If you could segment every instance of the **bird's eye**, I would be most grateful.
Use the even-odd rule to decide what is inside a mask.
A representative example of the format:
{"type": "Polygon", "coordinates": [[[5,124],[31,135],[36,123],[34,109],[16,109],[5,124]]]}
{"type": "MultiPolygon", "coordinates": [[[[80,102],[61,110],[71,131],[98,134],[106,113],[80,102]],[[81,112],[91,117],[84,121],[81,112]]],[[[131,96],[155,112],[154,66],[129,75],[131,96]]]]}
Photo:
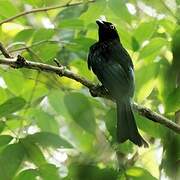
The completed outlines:
{"type": "Polygon", "coordinates": [[[115,29],[114,25],[110,25],[111,30],[112,29],[115,29]]]}

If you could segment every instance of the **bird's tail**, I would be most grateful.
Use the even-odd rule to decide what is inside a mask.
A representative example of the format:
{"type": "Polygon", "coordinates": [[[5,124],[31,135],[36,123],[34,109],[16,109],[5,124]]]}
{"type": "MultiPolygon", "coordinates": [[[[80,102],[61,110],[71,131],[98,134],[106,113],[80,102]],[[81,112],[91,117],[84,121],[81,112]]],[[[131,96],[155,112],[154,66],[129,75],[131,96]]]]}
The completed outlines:
{"type": "Polygon", "coordinates": [[[148,143],[143,139],[139,133],[136,125],[134,116],[132,110],[131,105],[129,100],[124,102],[120,101],[117,101],[117,136],[118,142],[122,143],[123,142],[129,139],[131,141],[137,145],[140,146],[144,145],[144,147],[148,147],[148,143]]]}

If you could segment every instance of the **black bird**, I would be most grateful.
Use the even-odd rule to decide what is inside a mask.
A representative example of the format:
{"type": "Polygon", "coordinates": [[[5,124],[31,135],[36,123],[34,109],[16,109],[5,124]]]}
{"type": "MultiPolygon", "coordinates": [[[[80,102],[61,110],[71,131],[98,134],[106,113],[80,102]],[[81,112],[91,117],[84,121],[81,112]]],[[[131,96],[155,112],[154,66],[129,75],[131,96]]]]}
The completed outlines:
{"type": "Polygon", "coordinates": [[[92,70],[100,81],[102,85],[109,93],[113,99],[115,99],[117,106],[117,139],[119,143],[122,143],[128,139],[137,145],[140,146],[144,145],[144,148],[148,146],[147,142],[143,139],[139,133],[136,125],[134,116],[132,111],[131,102],[131,98],[133,97],[135,84],[134,79],[134,71],[133,64],[131,58],[128,53],[123,47],[120,40],[118,33],[115,27],[112,23],[106,21],[98,20],[96,22],[99,28],[98,33],[99,37],[99,41],[94,44],[90,47],[88,58],[88,68],[92,70]]]}

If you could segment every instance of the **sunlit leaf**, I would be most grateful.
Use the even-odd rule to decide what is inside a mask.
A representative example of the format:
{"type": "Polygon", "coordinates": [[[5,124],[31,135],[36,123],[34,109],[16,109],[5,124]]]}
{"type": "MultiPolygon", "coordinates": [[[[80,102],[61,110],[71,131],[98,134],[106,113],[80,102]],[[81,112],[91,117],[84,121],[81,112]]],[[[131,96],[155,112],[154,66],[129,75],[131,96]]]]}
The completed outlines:
{"type": "Polygon", "coordinates": [[[96,127],[94,113],[91,105],[87,98],[87,97],[82,94],[78,93],[71,93],[67,95],[66,95],[64,99],[66,106],[73,119],[75,120],[75,122],[88,132],[94,134],[95,132],[96,127]]]}
{"type": "Polygon", "coordinates": [[[24,107],[26,103],[24,99],[20,97],[16,97],[12,98],[7,100],[7,101],[0,105],[0,117],[6,116],[10,114],[20,110],[24,107]]]}
{"type": "Polygon", "coordinates": [[[167,19],[163,19],[159,21],[159,24],[164,28],[165,32],[167,32],[171,34],[175,33],[174,32],[174,31],[176,24],[171,20],[167,19]]]}
{"type": "Polygon", "coordinates": [[[163,128],[161,124],[157,123],[154,122],[147,119],[146,118],[139,115],[135,113],[135,118],[139,129],[143,130],[148,135],[151,137],[160,138],[164,137],[164,133],[165,134],[167,129],[164,128],[164,126],[163,128]]]}
{"type": "Polygon", "coordinates": [[[22,72],[17,70],[15,72],[13,69],[9,69],[8,72],[3,73],[3,78],[9,90],[13,92],[16,95],[20,95],[24,89],[24,83],[22,82],[25,82],[25,79],[22,72]],[[13,81],[12,79],[13,76],[13,81]]]}
{"type": "Polygon", "coordinates": [[[149,180],[157,180],[156,178],[151,175],[148,171],[142,168],[138,167],[131,167],[133,168],[129,168],[126,172],[126,174],[135,180],[146,180],[144,179],[149,180]]]}
{"type": "Polygon", "coordinates": [[[39,168],[39,172],[41,176],[43,179],[44,180],[58,180],[62,179],[60,178],[58,169],[55,165],[51,164],[45,164],[43,165],[39,168]]]}
{"type": "Polygon", "coordinates": [[[49,114],[39,109],[33,109],[29,112],[29,116],[32,117],[32,121],[35,122],[42,131],[50,132],[58,134],[59,130],[59,125],[52,115],[49,114]]]}
{"type": "Polygon", "coordinates": [[[112,137],[115,142],[117,142],[116,128],[117,126],[117,119],[116,110],[114,109],[110,109],[112,110],[109,110],[105,116],[105,119],[106,127],[112,137]]]}
{"type": "Polygon", "coordinates": [[[42,29],[39,29],[34,33],[33,42],[38,42],[43,40],[47,40],[51,39],[55,32],[53,29],[46,29],[40,28],[42,29]]]}
{"type": "Polygon", "coordinates": [[[150,22],[145,22],[140,24],[134,32],[134,34],[133,34],[135,39],[136,39],[141,45],[143,41],[148,40],[149,40],[149,39],[152,35],[155,30],[156,26],[156,21],[152,21],[150,22]]]}
{"type": "Polygon", "coordinates": [[[56,112],[58,115],[63,116],[68,119],[70,118],[70,116],[68,111],[64,102],[64,99],[65,93],[62,91],[57,90],[55,91],[56,90],[52,91],[51,92],[48,96],[48,99],[50,104],[56,112]]]}
{"type": "Polygon", "coordinates": [[[167,41],[165,39],[161,38],[155,38],[151,40],[150,41],[147,45],[144,46],[140,52],[140,57],[141,59],[145,58],[149,56],[156,55],[158,55],[160,50],[161,50],[161,48],[167,44],[167,41]]]}
{"type": "Polygon", "coordinates": [[[16,34],[24,29],[24,27],[20,24],[9,22],[8,23],[2,24],[2,33],[3,31],[6,35],[7,36],[14,37],[16,34]]]}
{"type": "Polygon", "coordinates": [[[44,156],[40,148],[32,141],[30,140],[32,139],[26,138],[24,139],[22,139],[21,142],[26,152],[26,155],[28,159],[36,165],[39,166],[42,164],[46,163],[45,157],[44,156]]]}
{"type": "Polygon", "coordinates": [[[14,180],[26,180],[24,179],[31,180],[35,180],[39,174],[37,170],[35,169],[28,169],[23,171],[22,171],[16,176],[14,180]]]}
{"type": "Polygon", "coordinates": [[[166,111],[169,112],[177,112],[175,111],[180,110],[180,87],[177,87],[177,88],[173,90],[173,92],[169,94],[166,100],[166,111]]]}
{"type": "Polygon", "coordinates": [[[0,15],[1,19],[3,18],[4,19],[8,17],[12,16],[18,13],[18,10],[10,0],[1,0],[0,3],[0,13],[1,11],[0,15]]]}
{"type": "Polygon", "coordinates": [[[1,152],[0,157],[0,176],[2,180],[7,180],[12,179],[18,169],[21,164],[25,154],[25,152],[24,147],[20,144],[22,143],[17,143],[19,144],[13,144],[9,145],[1,152]]]}
{"type": "Polygon", "coordinates": [[[31,141],[40,145],[42,145],[40,146],[47,148],[45,147],[61,148],[61,147],[68,148],[72,148],[72,145],[64,139],[61,137],[55,134],[46,132],[38,132],[40,133],[36,133],[28,136],[27,138],[31,141]]]}
{"type": "Polygon", "coordinates": [[[35,0],[37,1],[31,0],[23,0],[23,4],[24,3],[31,5],[35,7],[41,7],[45,4],[41,1],[39,1],[35,0]]]}
{"type": "Polygon", "coordinates": [[[61,21],[59,27],[62,28],[67,28],[78,29],[82,29],[84,25],[83,21],[82,20],[74,19],[72,19],[68,20],[70,19],[61,21]]]}
{"type": "Polygon", "coordinates": [[[83,38],[78,38],[73,40],[73,44],[69,44],[68,47],[70,50],[77,51],[77,52],[79,51],[83,51],[81,50],[88,52],[89,48],[94,42],[94,40],[89,38],[81,37],[83,38]]]}
{"type": "Polygon", "coordinates": [[[0,121],[0,134],[2,132],[5,127],[5,123],[2,121],[0,121]]]}
{"type": "Polygon", "coordinates": [[[56,55],[58,52],[60,48],[59,48],[58,44],[54,44],[50,43],[52,44],[44,43],[46,44],[42,44],[36,47],[33,47],[33,49],[40,58],[45,62],[49,61],[53,61],[52,59],[56,57],[56,55]]]}
{"type": "Polygon", "coordinates": [[[125,21],[130,22],[131,18],[131,14],[129,12],[127,8],[124,0],[119,1],[115,0],[110,0],[112,1],[108,1],[108,4],[110,8],[111,8],[113,13],[114,13],[118,16],[124,20],[127,20],[125,21]]]}
{"type": "Polygon", "coordinates": [[[14,41],[17,42],[27,42],[32,38],[35,31],[34,29],[25,29],[21,31],[14,37],[14,41]]]}
{"type": "Polygon", "coordinates": [[[135,90],[137,97],[138,101],[142,101],[149,96],[155,86],[156,82],[156,77],[158,73],[158,63],[150,63],[150,64],[143,66],[138,70],[135,72],[136,88],[136,92],[135,90]],[[148,72],[147,70],[148,68],[148,72]]]}
{"type": "Polygon", "coordinates": [[[12,136],[8,135],[1,135],[0,138],[0,146],[3,146],[9,143],[13,138],[12,136]]]}
{"type": "Polygon", "coordinates": [[[137,97],[138,101],[142,101],[146,99],[144,98],[147,98],[151,93],[156,84],[156,81],[153,77],[150,79],[146,82],[145,81],[143,85],[143,82],[141,88],[138,92],[138,93],[137,97]]]}
{"type": "Polygon", "coordinates": [[[86,6],[82,4],[83,5],[68,7],[66,8],[61,11],[60,12],[56,17],[56,20],[60,22],[61,25],[61,21],[68,20],[66,19],[74,20],[78,18],[87,8],[86,6]]]}
{"type": "Polygon", "coordinates": [[[135,37],[132,37],[132,45],[133,51],[137,51],[140,47],[138,42],[135,37]]]}
{"type": "Polygon", "coordinates": [[[80,18],[84,20],[85,20],[85,24],[88,24],[93,22],[94,24],[95,22],[95,20],[99,18],[101,14],[102,15],[104,13],[107,2],[103,0],[100,0],[95,3],[89,4],[89,7],[86,12],[82,14],[80,18]]]}
{"type": "Polygon", "coordinates": [[[88,78],[89,79],[93,80],[94,75],[93,74],[91,71],[90,72],[87,66],[87,62],[84,61],[80,59],[81,60],[76,60],[71,63],[70,65],[76,68],[77,70],[77,72],[78,74],[88,78]]]}

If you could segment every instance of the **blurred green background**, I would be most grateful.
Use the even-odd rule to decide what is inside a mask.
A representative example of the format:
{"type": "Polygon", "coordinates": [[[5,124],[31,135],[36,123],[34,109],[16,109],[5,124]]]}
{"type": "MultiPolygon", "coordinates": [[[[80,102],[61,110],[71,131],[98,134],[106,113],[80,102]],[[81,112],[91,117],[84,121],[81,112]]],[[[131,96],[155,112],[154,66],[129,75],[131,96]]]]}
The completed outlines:
{"type": "MultiPolygon", "coordinates": [[[[50,180],[114,180],[118,179],[153,180],[157,179],[166,180],[170,179],[175,180],[180,179],[180,137],[165,127],[136,114],[136,120],[141,133],[150,144],[149,148],[139,148],[128,141],[120,145],[116,144],[116,115],[114,103],[105,99],[91,97],[87,88],[72,80],[64,77],[59,77],[55,75],[26,69],[14,69],[1,65],[0,72],[0,180],[33,180],[37,179],[50,180]]],[[[72,0],[0,0],[0,41],[4,43],[9,52],[14,56],[20,54],[31,61],[41,62],[54,65],[55,58],[73,72],[97,83],[96,77],[88,70],[86,61],[89,48],[97,39],[97,27],[95,21],[101,15],[105,15],[108,20],[115,24],[119,33],[122,43],[132,57],[135,68],[136,88],[134,100],[139,104],[143,105],[171,119],[180,124],[180,2],[176,0],[96,0],[95,2],[72,0]],[[65,7],[25,15],[8,22],[1,24],[2,21],[21,12],[55,5],[61,5],[65,7]],[[67,3],[73,4],[78,2],[78,5],[67,5],[67,3]]]]}

